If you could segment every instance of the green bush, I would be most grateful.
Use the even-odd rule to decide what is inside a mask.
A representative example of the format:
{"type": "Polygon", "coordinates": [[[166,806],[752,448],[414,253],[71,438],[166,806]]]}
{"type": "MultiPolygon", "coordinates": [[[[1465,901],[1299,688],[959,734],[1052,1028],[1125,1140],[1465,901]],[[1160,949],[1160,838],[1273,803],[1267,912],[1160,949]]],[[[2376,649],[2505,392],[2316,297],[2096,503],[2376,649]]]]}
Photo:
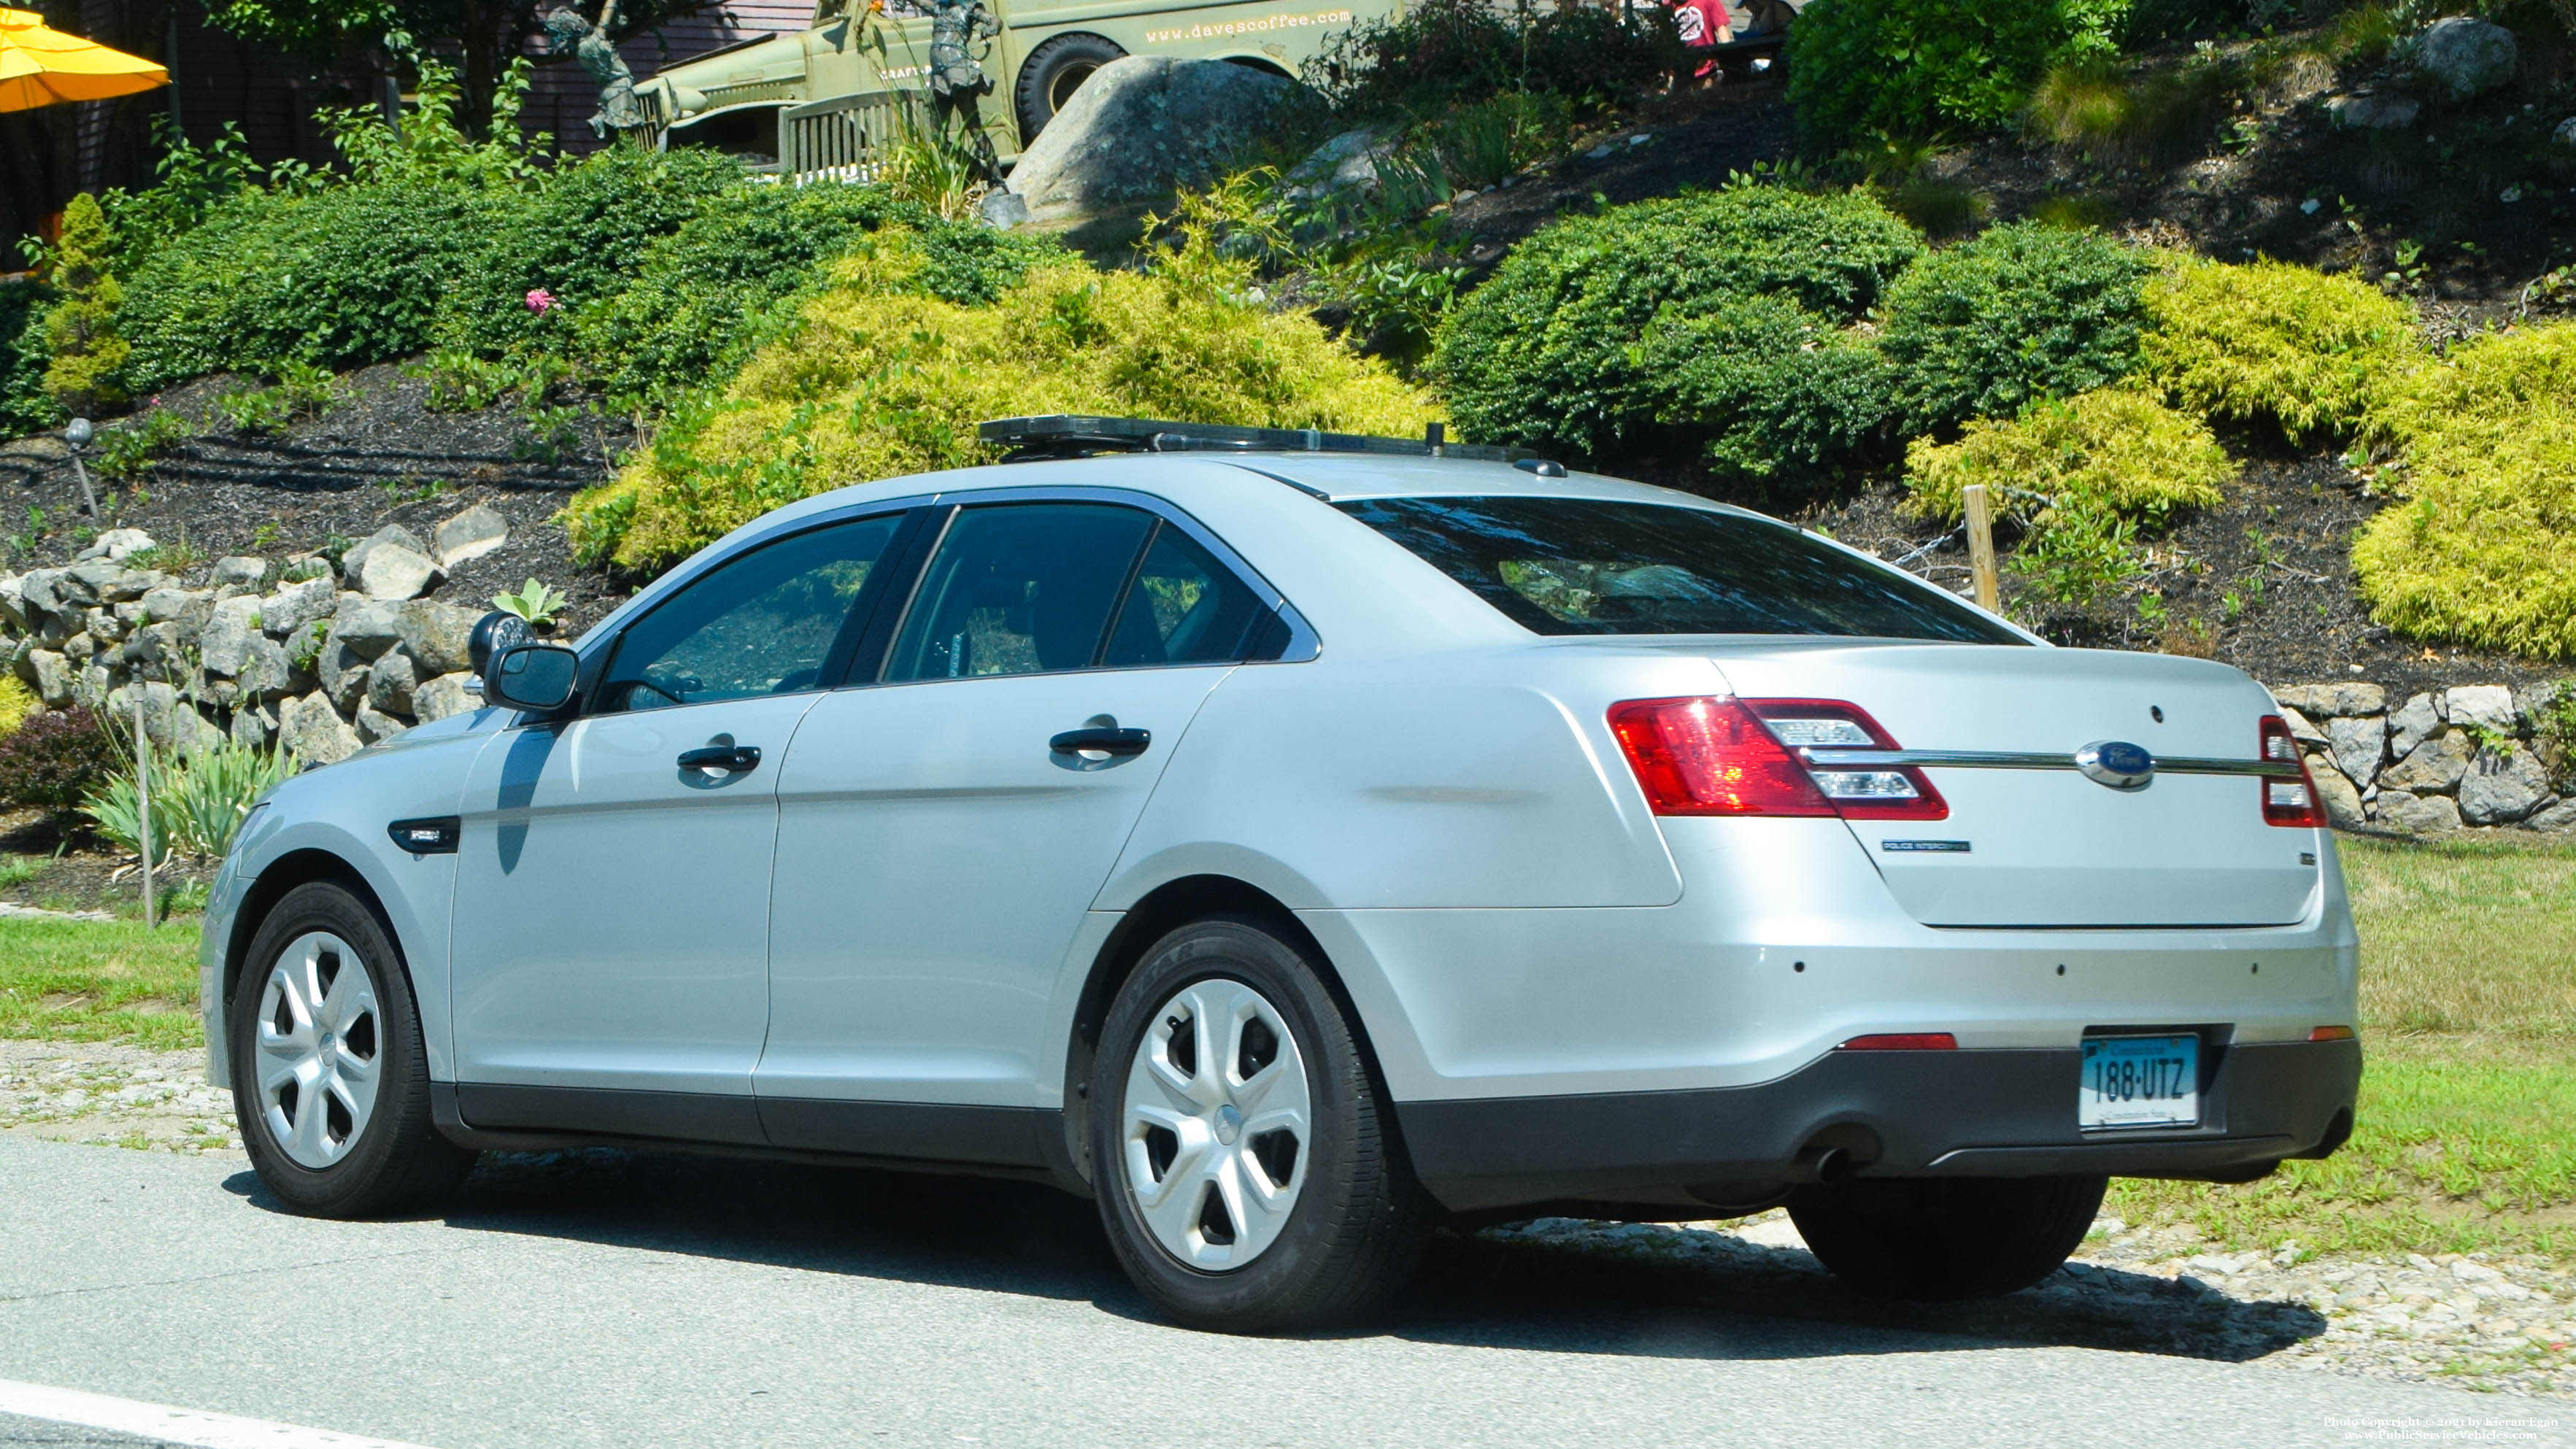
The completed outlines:
{"type": "Polygon", "coordinates": [[[44,338],[45,318],[54,301],[53,292],[30,281],[0,283],[0,436],[14,437],[55,427],[64,416],[42,387],[49,356],[44,338]]]}
{"type": "Polygon", "coordinates": [[[89,711],[76,705],[68,710],[29,713],[15,730],[0,739],[0,800],[13,805],[65,810],[76,807],[91,793],[102,786],[123,764],[117,746],[89,711]]]}
{"type": "Polygon", "coordinates": [[[2045,529],[2070,502],[2085,510],[2160,526],[2177,510],[2215,505],[2235,467],[2203,422],[2134,387],[2115,387],[2033,404],[2012,420],[1981,419],[1970,423],[1954,444],[1919,438],[1906,452],[1907,511],[1955,522],[1964,514],[1963,489],[1970,484],[1987,485],[1999,511],[2011,510],[2045,529]]]}
{"type": "Polygon", "coordinates": [[[2412,306],[2350,276],[2331,276],[2288,263],[2262,261],[2241,265],[2192,262],[2150,282],[2143,295],[2152,326],[2140,342],[2145,374],[2189,410],[2234,421],[2269,420],[2293,441],[2348,434],[2360,426],[2384,388],[2422,355],[2412,306]]]}
{"type": "Polygon", "coordinates": [[[1803,131],[1828,147],[1846,147],[1875,137],[1918,138],[1998,126],[2022,109],[2034,85],[2052,63],[2071,56],[2113,50],[2112,29],[2127,7],[2126,0],[2030,0],[2000,4],[1987,0],[1816,0],[1802,10],[1786,41],[1787,96],[1803,131]]]}
{"type": "Polygon", "coordinates": [[[2033,399],[2086,392],[2123,377],[2134,367],[2144,317],[2140,289],[2156,267],[2151,255],[2094,233],[2025,222],[1993,228],[1973,240],[1924,256],[1888,287],[1882,345],[1896,372],[1897,405],[1909,431],[1929,433],[1974,417],[2010,417],[2033,399]]]}
{"type": "MultiPolygon", "coordinates": [[[[1681,425],[1695,449],[1733,425],[1725,418],[1672,422],[1693,412],[1677,396],[1670,375],[1642,365],[1636,350],[1652,326],[1687,327],[1755,296],[1773,297],[1810,315],[1796,324],[1806,337],[1822,336],[1859,318],[1921,246],[1916,234],[1868,194],[1813,195],[1777,186],[1735,185],[1722,191],[1644,202],[1555,223],[1519,245],[1486,283],[1449,310],[1436,340],[1430,368],[1468,438],[1597,455],[1664,425],[1681,425]]],[[[1739,396],[1742,388],[1712,377],[1695,386],[1707,396],[1739,396]]]]}
{"type": "Polygon", "coordinates": [[[1658,318],[1633,356],[1638,371],[1654,376],[1665,397],[1656,421],[1707,438],[1704,452],[1716,480],[1731,484],[1798,480],[1842,459],[1881,433],[1890,409],[1889,369],[1874,345],[1780,295],[1757,295],[1728,303],[1712,316],[1658,318]]]}
{"type": "Polygon", "coordinates": [[[122,376],[130,345],[120,334],[117,315],[123,300],[123,287],[108,271],[114,240],[96,197],[86,192],[74,196],[66,209],[50,269],[51,280],[60,298],[46,315],[44,337],[48,361],[41,386],[58,408],[74,415],[90,415],[125,400],[122,376]]]}
{"type": "Polygon", "coordinates": [[[1595,111],[1661,82],[1690,63],[1668,11],[1657,5],[1534,7],[1525,0],[1509,11],[1483,0],[1424,0],[1389,18],[1363,21],[1338,34],[1304,67],[1304,78],[1344,119],[1415,119],[1512,91],[1562,96],[1582,110],[1595,111]]]}
{"type": "Polygon", "coordinates": [[[975,426],[988,417],[1054,412],[1126,415],[1418,436],[1439,411],[1380,365],[1348,354],[1305,315],[1267,311],[1158,274],[1099,273],[1071,259],[1037,268],[988,306],[966,306],[925,294],[934,262],[915,232],[889,228],[863,240],[835,266],[831,284],[804,304],[797,326],[758,351],[719,396],[681,408],[616,480],[577,497],[567,516],[582,557],[640,570],[670,563],[770,508],[835,487],[993,459],[975,426]]]}
{"type": "Polygon", "coordinates": [[[2216,144],[2215,126],[2229,114],[2246,82],[2242,67],[2230,59],[2200,55],[2179,63],[2124,64],[2111,55],[2087,53],[2056,63],[2035,88],[2027,114],[2031,130],[2057,145],[2114,165],[2169,163],[2210,150],[2216,144]]]}
{"type": "Polygon", "coordinates": [[[1021,279],[1031,264],[1063,255],[1054,242],[984,227],[934,223],[920,208],[896,202],[880,187],[831,185],[797,188],[747,187],[649,245],[623,289],[573,316],[579,354],[618,403],[664,404],[738,364],[776,318],[793,318],[789,302],[823,283],[817,263],[836,256],[867,232],[893,222],[916,225],[923,266],[917,283],[923,293],[962,305],[984,305],[1021,279]]]}
{"type": "Polygon", "coordinates": [[[2399,479],[2410,501],[2383,509],[2362,529],[2351,554],[2361,591],[2379,622],[2410,634],[2560,660],[2576,656],[2576,323],[2558,323],[2470,340],[2441,362],[2417,366],[2390,379],[2368,425],[2377,436],[2398,446],[2399,479]]]}

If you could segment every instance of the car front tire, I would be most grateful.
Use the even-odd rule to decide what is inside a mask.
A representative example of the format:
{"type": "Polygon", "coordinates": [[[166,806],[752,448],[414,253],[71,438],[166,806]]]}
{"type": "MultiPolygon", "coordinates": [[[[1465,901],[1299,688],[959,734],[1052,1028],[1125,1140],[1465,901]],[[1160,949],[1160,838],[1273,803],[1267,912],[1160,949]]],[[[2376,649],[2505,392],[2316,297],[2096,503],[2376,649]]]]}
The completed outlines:
{"type": "Polygon", "coordinates": [[[1410,1279],[1430,1222],[1430,1205],[1412,1180],[1355,1032],[1315,964],[1271,926],[1251,917],[1216,916],[1181,926],[1153,945],[1117,993],[1103,1030],[1088,1087],[1092,1171],[1106,1233],[1131,1279],[1170,1317],[1192,1327],[1242,1333],[1281,1331],[1349,1320],[1382,1305],[1410,1279]]]}
{"type": "Polygon", "coordinates": [[[2108,1183],[2104,1176],[2058,1176],[2011,1179],[1891,1179],[1802,1189],[1788,1203],[1788,1213],[1810,1249],[1826,1268],[1862,1292],[1883,1297],[1938,1301],[2000,1296],[2034,1285],[2061,1267],[2088,1232],[2108,1183]]]}
{"type": "Polygon", "coordinates": [[[409,981],[392,940],[367,905],[341,885],[317,881],[291,889],[269,913],[255,934],[228,1012],[236,1117],[242,1140],[262,1183],[290,1210],[313,1216],[355,1218],[387,1215],[430,1206],[461,1183],[477,1156],[440,1136],[433,1125],[425,1050],[409,981]]]}

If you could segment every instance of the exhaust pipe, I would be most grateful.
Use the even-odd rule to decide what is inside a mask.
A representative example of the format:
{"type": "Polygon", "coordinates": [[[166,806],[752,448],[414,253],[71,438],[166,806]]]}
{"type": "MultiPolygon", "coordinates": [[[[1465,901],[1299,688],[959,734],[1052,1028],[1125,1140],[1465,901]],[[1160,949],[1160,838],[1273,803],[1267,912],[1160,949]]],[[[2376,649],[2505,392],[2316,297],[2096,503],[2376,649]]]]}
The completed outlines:
{"type": "Polygon", "coordinates": [[[1799,1151],[1785,1176],[1785,1181],[1803,1184],[1831,1184],[1847,1176],[1853,1165],[1850,1152],[1842,1146],[1812,1144],[1799,1151]]]}

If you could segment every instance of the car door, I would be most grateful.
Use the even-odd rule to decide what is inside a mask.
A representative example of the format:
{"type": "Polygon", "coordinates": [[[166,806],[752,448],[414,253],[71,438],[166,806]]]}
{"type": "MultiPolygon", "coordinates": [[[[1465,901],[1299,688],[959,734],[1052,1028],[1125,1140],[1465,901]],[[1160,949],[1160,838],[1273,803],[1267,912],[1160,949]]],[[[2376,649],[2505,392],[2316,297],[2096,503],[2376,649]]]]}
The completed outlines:
{"type": "Polygon", "coordinates": [[[460,845],[452,978],[460,1110],[475,1126],[560,1128],[716,1140],[759,1141],[749,1082],[767,1025],[767,917],[780,766],[800,721],[854,648],[877,568],[903,528],[902,513],[819,526],[749,550],[697,576],[619,631],[571,720],[522,724],[482,753],[469,780],[460,845]]]}
{"type": "Polygon", "coordinates": [[[1050,992],[1076,932],[1199,704],[1240,658],[1278,653],[1287,631],[1267,591],[1249,582],[1177,519],[1106,501],[1032,501],[960,507],[947,522],[876,679],[827,696],[807,718],[782,772],[779,865],[772,888],[771,1033],[755,1082],[770,1139],[783,1145],[955,1160],[1036,1162],[1032,1121],[1050,992]]]}

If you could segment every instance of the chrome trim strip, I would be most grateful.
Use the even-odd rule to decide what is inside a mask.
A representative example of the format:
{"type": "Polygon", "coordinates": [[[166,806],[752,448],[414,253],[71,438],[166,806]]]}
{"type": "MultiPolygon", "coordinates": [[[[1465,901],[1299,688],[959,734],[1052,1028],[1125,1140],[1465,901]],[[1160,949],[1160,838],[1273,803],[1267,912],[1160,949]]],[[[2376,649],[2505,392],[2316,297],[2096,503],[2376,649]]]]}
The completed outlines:
{"type": "MultiPolygon", "coordinates": [[[[1927,767],[2053,770],[2077,770],[2074,754],[1939,750],[1822,750],[1809,748],[1799,751],[1808,765],[1824,768],[1859,768],[1909,765],[1927,767]]],[[[2230,775],[2285,778],[2295,777],[2297,767],[2289,762],[2186,757],[2156,757],[2154,764],[2156,774],[2230,775]]]]}

